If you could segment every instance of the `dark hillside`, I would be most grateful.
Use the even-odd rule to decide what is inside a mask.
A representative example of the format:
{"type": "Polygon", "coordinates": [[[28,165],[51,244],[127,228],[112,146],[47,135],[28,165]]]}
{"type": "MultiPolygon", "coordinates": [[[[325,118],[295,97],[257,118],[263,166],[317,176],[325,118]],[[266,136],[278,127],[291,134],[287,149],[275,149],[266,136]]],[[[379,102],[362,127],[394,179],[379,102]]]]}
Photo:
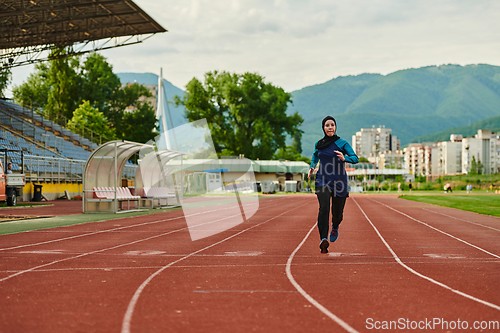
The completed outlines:
{"type": "Polygon", "coordinates": [[[364,74],[356,76],[339,77],[319,85],[311,86],[292,92],[294,105],[289,108],[290,112],[298,111],[305,120],[303,126],[304,133],[302,145],[305,155],[310,155],[315,141],[322,136],[321,119],[328,114],[334,116],[339,122],[338,134],[350,142],[353,135],[362,128],[383,125],[392,129],[403,145],[411,142],[414,138],[439,132],[449,128],[471,124],[491,117],[500,116],[500,67],[488,65],[444,65],[402,70],[384,76],[376,74],[364,74]]]}

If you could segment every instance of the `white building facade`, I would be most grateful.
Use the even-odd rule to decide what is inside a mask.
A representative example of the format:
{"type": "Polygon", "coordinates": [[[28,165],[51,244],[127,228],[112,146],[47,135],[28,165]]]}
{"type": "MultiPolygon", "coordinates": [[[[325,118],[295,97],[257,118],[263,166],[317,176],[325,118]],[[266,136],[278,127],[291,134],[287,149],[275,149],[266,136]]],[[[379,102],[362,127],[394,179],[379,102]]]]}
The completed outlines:
{"type": "Polygon", "coordinates": [[[410,170],[410,174],[417,176],[435,177],[446,175],[466,174],[470,172],[473,156],[478,166],[479,162],[482,168],[479,172],[483,174],[491,174],[500,172],[500,136],[487,130],[479,130],[475,137],[465,138],[460,134],[452,134],[449,141],[445,141],[436,143],[411,143],[404,150],[404,167],[410,170]]]}
{"type": "Polygon", "coordinates": [[[396,151],[400,150],[400,140],[396,136],[392,135],[392,129],[381,126],[377,128],[363,128],[352,137],[352,146],[358,156],[368,158],[371,156],[376,156],[378,153],[392,151],[396,151]]]}
{"type": "Polygon", "coordinates": [[[462,140],[458,141],[453,141],[439,142],[437,145],[439,149],[438,175],[453,175],[462,173],[462,140]]]}
{"type": "Polygon", "coordinates": [[[376,160],[376,164],[379,169],[403,169],[405,165],[404,162],[404,156],[402,151],[386,151],[378,154],[376,160]]]}
{"type": "Polygon", "coordinates": [[[432,142],[427,142],[425,143],[411,143],[408,147],[403,150],[404,154],[404,162],[405,168],[409,169],[411,174],[418,176],[424,176],[429,177],[436,173],[437,173],[438,161],[439,154],[438,153],[437,144],[432,142]]]}
{"type": "Polygon", "coordinates": [[[404,154],[404,168],[409,170],[409,173],[415,175],[420,175],[421,173],[421,169],[420,167],[418,155],[419,155],[419,151],[422,147],[422,145],[418,143],[411,143],[403,150],[404,154]]]}
{"type": "Polygon", "coordinates": [[[478,133],[472,138],[464,138],[463,143],[462,150],[461,173],[469,173],[471,170],[473,156],[477,164],[482,164],[482,170],[479,171],[484,174],[491,174],[500,172],[500,142],[499,135],[493,134],[488,130],[478,130],[478,133]]]}

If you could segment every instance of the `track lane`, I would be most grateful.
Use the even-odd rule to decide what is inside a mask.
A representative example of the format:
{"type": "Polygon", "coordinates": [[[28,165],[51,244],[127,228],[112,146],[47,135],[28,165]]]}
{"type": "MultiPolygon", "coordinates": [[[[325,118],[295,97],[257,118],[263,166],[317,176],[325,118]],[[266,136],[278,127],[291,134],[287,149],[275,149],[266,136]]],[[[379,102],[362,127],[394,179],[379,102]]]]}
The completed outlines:
{"type": "MultiPolygon", "coordinates": [[[[488,221],[480,221],[484,223],[485,224],[475,222],[467,219],[464,219],[464,214],[460,214],[460,217],[451,215],[437,211],[436,208],[438,207],[433,207],[433,209],[423,208],[421,209],[423,210],[434,214],[438,214],[456,220],[472,224],[493,230],[500,232],[500,219],[496,218],[491,220],[492,224],[496,227],[494,227],[487,225],[488,221]]],[[[484,220],[486,216],[485,215],[475,214],[477,215],[472,217],[472,220],[484,220]]]]}
{"type": "MultiPolygon", "coordinates": [[[[283,215],[303,206],[303,205],[296,207],[292,208],[278,215],[276,215],[264,221],[254,225],[250,226],[245,229],[218,242],[214,243],[172,262],[158,270],[147,278],[139,287],[134,294],[130,302],[124,317],[121,332],[124,333],[130,333],[131,329],[132,318],[138,301],[140,297],[144,290],[152,280],[160,274],[166,269],[172,266],[197,254],[208,250],[225,242],[232,240],[232,239],[252,230],[252,229],[257,228],[264,224],[276,219],[283,215]]],[[[141,330],[144,329],[142,325],[139,326],[141,330]]]]}
{"type": "MultiPolygon", "coordinates": [[[[311,228],[317,214],[317,200],[313,195],[288,197],[279,205],[262,207],[249,222],[209,239],[191,242],[187,230],[123,247],[60,263],[6,281],[2,284],[1,299],[8,299],[9,311],[0,313],[0,331],[10,328],[26,331],[90,331],[107,332],[119,330],[128,303],[136,287],[160,268],[180,258],[303,203],[308,204],[292,214],[286,214],[173,265],[154,278],[139,299],[132,323],[132,331],[163,332],[167,329],[174,332],[189,331],[247,332],[251,330],[280,332],[329,331],[342,331],[341,327],[306,301],[289,282],[286,276],[286,262],[311,228]]],[[[319,238],[314,230],[294,257],[290,267],[296,281],[318,302],[358,331],[366,331],[365,322],[369,317],[381,320],[403,317],[414,320],[438,316],[455,321],[457,316],[467,320],[498,318],[498,311],[490,311],[463,297],[450,293],[415,276],[397,264],[352,200],[354,196],[348,202],[339,240],[330,247],[330,255],[321,255],[318,248],[319,238]]],[[[436,273],[448,275],[455,259],[424,257],[425,250],[417,246],[408,247],[408,240],[426,240],[431,229],[415,223],[402,223],[397,213],[377,208],[378,204],[363,200],[362,206],[369,205],[367,213],[390,243],[396,240],[401,259],[409,265],[436,266],[436,273]]],[[[481,274],[490,271],[491,260],[481,254],[467,257],[461,261],[470,261],[482,268],[481,274]]],[[[457,246],[451,238],[440,235],[447,240],[431,246],[444,246],[453,254],[456,249],[478,252],[461,244],[457,246]]],[[[116,236],[153,232],[159,228],[137,232],[116,232],[116,236]]],[[[488,279],[474,271],[480,282],[491,284],[488,279]]],[[[470,277],[452,277],[454,282],[467,281],[470,277]]],[[[91,247],[80,239],[73,242],[91,247]]]]}
{"type": "MultiPolygon", "coordinates": [[[[0,314],[4,325],[11,325],[28,328],[38,327],[36,331],[50,331],[49,327],[53,328],[52,323],[43,324],[48,321],[43,316],[33,315],[33,320],[23,314],[23,308],[29,308],[30,298],[26,295],[37,294],[37,304],[43,304],[43,308],[49,308],[56,313],[63,313],[71,318],[61,320],[69,325],[79,321],[83,327],[88,327],[82,320],[91,318],[90,322],[107,322],[115,317],[114,325],[119,327],[125,308],[121,312],[119,303],[125,305],[132,295],[127,290],[131,285],[136,286],[154,271],[159,262],[163,264],[173,261],[184,253],[194,251],[223,237],[237,232],[243,225],[213,237],[195,242],[191,242],[187,230],[170,235],[168,241],[155,238],[141,244],[130,245],[122,250],[117,249],[108,252],[116,251],[116,257],[111,254],[106,256],[97,254],[60,263],[53,266],[64,270],[54,270],[42,272],[33,271],[28,274],[3,282],[2,294],[10,299],[10,312],[0,314]],[[96,309],[87,313],[86,318],[81,318],[78,306],[82,303],[86,303],[88,299],[98,301],[96,309]],[[169,255],[126,255],[131,251],[144,251],[144,249],[159,249],[169,255]],[[154,268],[119,270],[109,269],[118,259],[118,266],[123,265],[142,267],[147,266],[154,268]],[[66,276],[70,277],[71,285],[69,289],[72,301],[60,296],[65,294],[69,283],[60,283],[66,276]],[[101,270],[71,270],[71,268],[83,268],[96,266],[105,268],[101,270]],[[83,291],[101,291],[101,296],[83,291]],[[43,283],[30,283],[34,280],[43,279],[43,283]],[[111,292],[103,292],[108,284],[111,292]],[[101,281],[101,276],[105,276],[106,283],[101,281]],[[113,296],[110,300],[102,295],[113,296]],[[20,317],[11,317],[14,313],[20,317]],[[24,295],[25,299],[17,297],[24,295]],[[180,255],[171,255],[176,253],[180,255]]],[[[286,205],[281,204],[268,206],[275,213],[293,207],[293,204],[286,205]]],[[[257,222],[261,212],[257,212],[254,217],[257,222]]],[[[267,208],[263,205],[263,212],[267,208]]]]}
{"type": "MultiPolygon", "coordinates": [[[[443,214],[433,216],[425,209],[414,209],[413,205],[407,208],[403,209],[394,208],[387,204],[394,202],[394,198],[387,198],[380,200],[371,200],[405,217],[443,234],[465,244],[485,253],[495,258],[500,259],[500,245],[498,242],[499,235],[491,230],[498,231],[494,228],[483,229],[484,225],[473,224],[455,219],[445,218],[443,214]]],[[[500,218],[496,221],[500,224],[500,218]]],[[[486,216],[484,220],[489,220],[486,216]]]]}
{"type": "MultiPolygon", "coordinates": [[[[447,265],[451,261],[440,259],[439,264],[427,262],[434,259],[420,255],[420,250],[411,242],[416,236],[411,224],[403,224],[400,217],[383,206],[373,204],[367,197],[354,195],[346,205],[345,217],[340,229],[340,239],[329,247],[330,254],[305,271],[303,267],[309,259],[297,257],[293,262],[292,270],[299,284],[316,300],[357,330],[366,331],[366,321],[370,318],[378,320],[396,320],[401,317],[416,320],[438,317],[456,321],[458,315],[461,319],[476,320],[498,320],[499,311],[447,291],[442,288],[414,275],[396,263],[371,226],[352,200],[358,200],[374,223],[392,247],[394,240],[401,240],[395,253],[405,250],[404,255],[400,255],[402,260],[413,264],[437,266],[437,270],[450,276],[447,265]],[[402,238],[401,232],[408,232],[408,238],[402,238]],[[390,221],[390,225],[380,225],[390,221]],[[316,276],[313,283],[311,276],[316,276]]],[[[298,253],[299,255],[317,250],[319,239],[313,234],[298,253]]],[[[474,270],[477,284],[485,283],[494,287],[497,283],[474,270]]],[[[489,271],[491,261],[481,254],[480,258],[487,260],[473,263],[489,271]]],[[[427,234],[431,230],[420,225],[420,229],[425,228],[427,234]]],[[[454,281],[462,279],[454,275],[454,281]]]]}
{"type": "MultiPolygon", "coordinates": [[[[435,215],[423,215],[421,210],[411,206],[403,210],[407,213],[420,217],[425,224],[420,223],[399,213],[386,207],[386,215],[391,218],[387,220],[379,220],[376,224],[387,239],[389,244],[400,257],[414,255],[422,259],[409,265],[423,274],[463,292],[499,306],[500,302],[500,287],[497,282],[500,271],[500,261],[495,253],[500,253],[499,235],[496,231],[464,222],[460,226],[455,219],[443,219],[443,216],[435,215]],[[397,224],[389,221],[397,221],[404,226],[401,230],[395,232],[397,224]],[[443,233],[441,228],[449,232],[443,233]],[[480,248],[475,244],[481,244],[480,248]],[[482,249],[486,247],[489,251],[482,249]]],[[[367,211],[379,209],[374,206],[379,204],[372,200],[372,204],[366,201],[365,206],[367,211]]]]}
{"type": "Polygon", "coordinates": [[[288,278],[290,282],[299,293],[309,302],[340,326],[346,331],[350,333],[357,333],[357,331],[343,320],[331,312],[325,307],[308,294],[297,282],[293,276],[291,269],[291,265],[294,257],[303,245],[312,232],[318,227],[314,224],[302,241],[292,253],[287,261],[286,268],[286,273],[288,278]]]}
{"type": "MultiPolygon", "coordinates": [[[[127,226],[108,229],[90,234],[86,233],[79,235],[85,237],[85,244],[80,241],[79,237],[61,238],[56,242],[50,241],[43,243],[34,243],[35,249],[31,250],[31,246],[22,245],[23,249],[28,248],[30,249],[19,251],[19,247],[14,246],[0,253],[4,260],[0,261],[0,282],[34,270],[84,257],[101,253],[125,246],[136,244],[154,238],[169,235],[175,232],[187,231],[185,220],[176,216],[172,218],[158,219],[142,223],[137,223],[137,217],[125,221],[132,224],[127,226]],[[124,229],[136,228],[141,227],[140,233],[123,233],[124,229]],[[72,256],[67,253],[80,253],[72,256]],[[122,232],[119,236],[117,231],[122,232]],[[29,260],[23,259],[28,256],[29,260]],[[59,244],[63,241],[64,245],[59,244]]],[[[233,214],[229,217],[239,216],[240,212],[239,207],[232,206],[222,206],[208,211],[198,212],[194,209],[188,212],[192,215],[199,215],[201,221],[197,227],[202,228],[214,223],[223,223],[226,218],[218,218],[221,209],[225,211],[224,215],[233,214]]],[[[265,203],[272,206],[277,204],[270,200],[265,203]]],[[[115,223],[116,219],[108,222],[115,223]]],[[[79,224],[76,228],[80,228],[79,224]]]]}
{"type": "MultiPolygon", "coordinates": [[[[479,303],[487,306],[495,310],[500,311],[500,306],[478,298],[451,287],[441,282],[435,280],[426,275],[419,272],[405,264],[394,251],[393,249],[382,235],[379,230],[374,224],[357,202],[356,203],[362,212],[365,217],[375,230],[377,234],[387,248],[390,252],[398,264],[399,264],[412,273],[426,280],[452,292],[459,295],[479,303]]],[[[463,241],[459,239],[453,236],[454,239],[461,241],[463,241]]],[[[431,228],[434,230],[439,231],[439,229],[431,228]]],[[[468,242],[464,244],[470,245],[468,242]]],[[[472,247],[477,248],[477,245],[472,247]]],[[[387,206],[385,207],[392,208],[387,206]]],[[[486,252],[484,253],[491,254],[486,252]]],[[[448,234],[445,235],[449,236],[448,234]]]]}
{"type": "Polygon", "coordinates": [[[276,210],[271,216],[275,220],[261,225],[225,242],[206,250],[206,257],[194,256],[185,259],[179,267],[173,265],[156,277],[145,290],[138,303],[131,326],[131,332],[161,332],[164,326],[175,332],[205,332],[209,331],[226,332],[268,331],[289,332],[319,331],[325,324],[331,328],[330,319],[317,311],[292,288],[284,271],[286,262],[290,254],[303,237],[303,231],[307,232],[310,226],[302,221],[309,219],[309,206],[317,201],[313,196],[301,197],[291,196],[289,207],[294,211],[279,217],[276,210]],[[304,207],[296,209],[300,204],[306,202],[304,207]]]}
{"type": "MultiPolygon", "coordinates": [[[[12,234],[1,236],[2,246],[0,251],[4,251],[41,245],[83,237],[91,236],[97,234],[120,231],[125,231],[131,228],[141,227],[145,225],[160,223],[180,219],[186,219],[183,210],[168,211],[169,219],[157,219],[161,213],[157,214],[147,215],[139,218],[144,222],[136,223],[135,217],[126,217],[109,221],[100,221],[48,229],[35,230],[12,234]],[[56,238],[47,239],[19,245],[18,242],[25,242],[26,238],[34,239],[40,237],[54,236],[56,232],[74,233],[74,235],[56,238]],[[8,246],[9,242],[17,245],[8,246]]],[[[188,209],[188,217],[203,216],[207,214],[219,212],[221,210],[234,209],[232,206],[228,207],[221,206],[214,209],[206,210],[199,212],[195,209],[188,209]]],[[[277,199],[267,199],[266,203],[272,202],[277,199]]]]}
{"type": "MultiPolygon", "coordinates": [[[[143,233],[141,239],[134,239],[137,237],[127,237],[126,240],[122,238],[117,240],[118,245],[103,247],[100,244],[96,246],[99,249],[91,250],[86,250],[86,252],[76,255],[54,260],[24,269],[20,270],[17,272],[0,278],[0,282],[2,282],[20,275],[31,272],[35,270],[68,261],[77,259],[112,250],[134,245],[138,243],[146,242],[150,240],[186,230],[185,227],[158,234],[157,232],[150,232],[150,236],[145,238],[143,233]],[[126,241],[124,244],[123,241],[126,241]]],[[[39,254],[44,253],[43,249],[42,251],[32,252],[20,252],[24,254],[39,254]]],[[[221,219],[199,224],[202,225],[212,223],[216,223],[225,219],[221,219]]],[[[56,250],[45,250],[45,252],[51,254],[56,250]]],[[[228,216],[227,218],[231,218],[239,215],[239,213],[228,216]]],[[[76,244],[77,247],[80,244],[76,244]]]]}

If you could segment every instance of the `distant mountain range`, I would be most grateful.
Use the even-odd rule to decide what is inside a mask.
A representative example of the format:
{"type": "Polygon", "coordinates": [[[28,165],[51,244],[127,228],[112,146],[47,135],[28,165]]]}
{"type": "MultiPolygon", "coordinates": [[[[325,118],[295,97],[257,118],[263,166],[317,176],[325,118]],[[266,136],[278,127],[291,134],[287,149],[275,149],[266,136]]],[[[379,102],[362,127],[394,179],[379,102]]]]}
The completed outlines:
{"type": "MultiPolygon", "coordinates": [[[[184,95],[184,91],[177,87],[173,85],[168,81],[164,78],[163,82],[167,96],[168,104],[172,118],[173,126],[175,127],[187,123],[187,121],[184,117],[185,110],[183,106],[176,107],[173,101],[173,97],[176,95],[182,96],[184,95]]],[[[116,73],[122,83],[138,83],[144,85],[158,85],[158,75],[151,73],[116,73]]]]}
{"type": "Polygon", "coordinates": [[[392,133],[400,139],[402,145],[412,142],[414,138],[456,127],[468,125],[490,117],[500,116],[500,67],[488,65],[444,65],[402,70],[387,75],[371,74],[363,74],[355,76],[338,77],[322,84],[311,86],[292,92],[294,105],[287,110],[291,113],[298,111],[305,120],[302,128],[305,132],[302,141],[303,155],[309,156],[313,150],[314,143],[323,136],[320,123],[324,116],[331,115],[337,119],[338,135],[350,142],[353,134],[363,128],[382,125],[392,129],[392,133]]]}
{"type": "Polygon", "coordinates": [[[492,131],[494,133],[500,133],[500,116],[497,116],[483,120],[468,126],[456,127],[452,128],[436,133],[428,135],[421,136],[413,139],[412,142],[418,143],[419,142],[431,142],[448,141],[451,134],[461,134],[465,137],[471,137],[475,135],[479,129],[488,130],[492,131]]]}
{"type": "MultiPolygon", "coordinates": [[[[457,133],[463,125],[486,126],[478,122],[485,119],[500,116],[500,66],[482,65],[454,65],[433,66],[399,71],[387,75],[373,74],[339,77],[321,84],[306,87],[292,92],[293,102],[287,112],[291,114],[297,111],[304,118],[302,144],[302,154],[308,157],[312,154],[315,142],[322,137],[321,121],[327,114],[335,117],[338,127],[337,134],[349,142],[354,134],[362,128],[383,125],[392,129],[392,133],[400,139],[403,146],[411,142],[434,140],[429,136],[435,133],[436,137],[448,136],[445,140],[449,139],[449,134],[442,132],[449,129],[457,133]]],[[[138,82],[144,84],[157,84],[158,76],[154,74],[117,73],[122,82],[138,82]]],[[[174,124],[187,122],[183,117],[184,109],[171,107],[174,124]]],[[[169,100],[176,94],[181,96],[185,93],[165,80],[169,100]]]]}

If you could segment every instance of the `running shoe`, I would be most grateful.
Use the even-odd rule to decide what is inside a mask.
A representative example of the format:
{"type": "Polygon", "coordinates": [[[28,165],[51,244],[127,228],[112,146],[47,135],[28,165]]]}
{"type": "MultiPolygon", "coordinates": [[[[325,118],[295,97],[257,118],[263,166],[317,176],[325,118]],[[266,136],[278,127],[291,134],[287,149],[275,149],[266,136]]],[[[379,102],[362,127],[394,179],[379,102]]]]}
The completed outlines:
{"type": "Polygon", "coordinates": [[[328,253],[328,249],[329,245],[328,240],[325,238],[324,237],[321,241],[320,246],[319,246],[321,250],[321,253],[328,253]]]}
{"type": "Polygon", "coordinates": [[[330,241],[331,242],[335,242],[338,238],[339,234],[338,231],[338,227],[337,229],[333,229],[333,227],[329,237],[330,241]]]}

